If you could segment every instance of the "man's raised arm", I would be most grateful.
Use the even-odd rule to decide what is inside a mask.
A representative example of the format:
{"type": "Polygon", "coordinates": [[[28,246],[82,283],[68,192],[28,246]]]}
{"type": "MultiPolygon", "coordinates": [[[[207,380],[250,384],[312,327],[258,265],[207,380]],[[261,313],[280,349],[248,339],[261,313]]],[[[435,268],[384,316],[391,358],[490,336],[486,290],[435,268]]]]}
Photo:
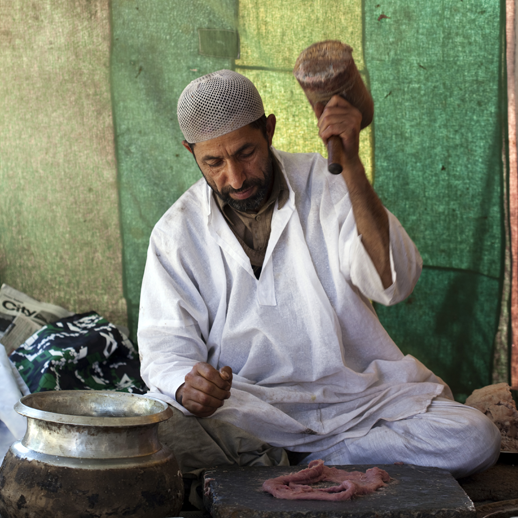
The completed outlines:
{"type": "Polygon", "coordinates": [[[342,139],[345,151],[342,166],[342,175],[347,185],[349,202],[352,209],[357,238],[349,242],[347,271],[353,284],[368,298],[385,305],[392,305],[405,299],[412,291],[421,273],[422,260],[416,247],[397,219],[386,210],[366,177],[364,168],[359,157],[359,135],[362,116],[359,111],[340,96],[334,96],[325,107],[320,103],[313,107],[318,118],[319,134],[325,144],[331,136],[336,135],[342,139]]]}
{"type": "Polygon", "coordinates": [[[383,286],[386,290],[393,282],[391,272],[389,248],[390,244],[388,216],[380,200],[367,179],[364,168],[359,157],[359,136],[362,117],[361,112],[340,96],[336,95],[324,106],[318,103],[314,109],[318,119],[319,134],[325,144],[331,136],[336,135],[342,139],[345,152],[342,167],[342,173],[347,185],[358,232],[362,237],[362,242],[380,277],[383,286]]]}

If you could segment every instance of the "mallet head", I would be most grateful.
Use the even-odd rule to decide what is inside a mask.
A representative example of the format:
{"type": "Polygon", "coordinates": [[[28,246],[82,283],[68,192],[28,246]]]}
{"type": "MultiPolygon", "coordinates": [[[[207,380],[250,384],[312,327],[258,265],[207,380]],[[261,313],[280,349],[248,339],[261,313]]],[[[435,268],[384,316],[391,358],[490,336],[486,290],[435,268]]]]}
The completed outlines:
{"type": "Polygon", "coordinates": [[[328,40],[313,44],[302,52],[296,61],[293,73],[303,89],[312,106],[319,102],[326,104],[333,95],[341,95],[361,112],[362,116],[361,129],[365,128],[372,122],[374,110],[373,100],[363,82],[353,59],[351,47],[337,40],[328,40]]]}

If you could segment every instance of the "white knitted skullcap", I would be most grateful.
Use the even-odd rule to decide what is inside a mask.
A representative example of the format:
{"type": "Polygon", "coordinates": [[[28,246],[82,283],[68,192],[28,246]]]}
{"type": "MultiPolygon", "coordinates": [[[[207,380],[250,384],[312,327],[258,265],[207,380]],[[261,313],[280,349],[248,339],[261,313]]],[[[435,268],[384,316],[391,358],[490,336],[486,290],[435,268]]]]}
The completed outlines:
{"type": "Polygon", "coordinates": [[[263,103],[258,91],[249,79],[238,73],[228,70],[221,70],[201,77],[191,82],[183,91],[178,101],[177,112],[180,128],[187,142],[194,143],[206,141],[234,131],[260,118],[264,113],[263,103]]]}

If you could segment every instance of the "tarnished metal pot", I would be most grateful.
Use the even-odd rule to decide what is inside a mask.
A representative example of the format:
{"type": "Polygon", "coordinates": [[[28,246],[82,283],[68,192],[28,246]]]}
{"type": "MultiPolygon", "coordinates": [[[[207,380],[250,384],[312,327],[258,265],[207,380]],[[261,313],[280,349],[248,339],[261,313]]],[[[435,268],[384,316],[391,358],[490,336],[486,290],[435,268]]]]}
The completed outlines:
{"type": "Polygon", "coordinates": [[[154,398],[130,394],[100,391],[59,391],[37,393],[23,397],[14,408],[28,419],[28,428],[23,440],[12,445],[0,469],[0,515],[4,518],[62,518],[145,517],[170,517],[179,514],[183,500],[183,481],[176,461],[170,450],[160,444],[158,438],[158,425],[173,414],[166,403],[154,398]]]}

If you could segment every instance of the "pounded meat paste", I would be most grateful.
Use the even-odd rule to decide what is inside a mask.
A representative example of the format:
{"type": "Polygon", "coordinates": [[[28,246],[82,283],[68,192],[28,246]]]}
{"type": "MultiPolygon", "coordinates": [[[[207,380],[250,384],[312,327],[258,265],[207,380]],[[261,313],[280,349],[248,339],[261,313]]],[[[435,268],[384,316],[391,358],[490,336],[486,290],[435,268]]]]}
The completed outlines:
{"type": "Polygon", "coordinates": [[[377,467],[371,468],[364,473],[357,471],[350,472],[325,466],[323,460],[313,460],[307,468],[299,472],[266,480],[263,484],[263,490],[270,493],[276,498],[294,500],[318,500],[339,501],[350,500],[353,496],[369,494],[386,485],[390,478],[387,472],[377,467]],[[311,485],[319,482],[334,482],[339,484],[331,487],[312,487],[311,485]]]}

